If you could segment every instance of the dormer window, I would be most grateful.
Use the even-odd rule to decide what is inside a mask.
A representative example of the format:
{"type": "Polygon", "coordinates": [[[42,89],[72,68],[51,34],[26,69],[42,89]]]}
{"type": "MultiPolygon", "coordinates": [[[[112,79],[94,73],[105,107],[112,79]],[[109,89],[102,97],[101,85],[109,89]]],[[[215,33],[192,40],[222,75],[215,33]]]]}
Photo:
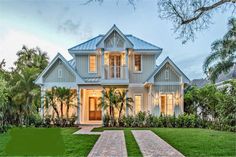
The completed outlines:
{"type": "Polygon", "coordinates": [[[89,58],[89,73],[96,73],[97,71],[96,59],[96,55],[90,55],[89,58]]]}
{"type": "Polygon", "coordinates": [[[165,70],[165,80],[169,80],[169,70],[165,70]]]}
{"type": "Polygon", "coordinates": [[[58,69],[57,73],[58,77],[58,78],[62,78],[62,69],[60,69],[62,68],[58,69]]]}
{"type": "Polygon", "coordinates": [[[141,65],[142,65],[141,61],[142,57],[140,54],[135,54],[134,57],[134,71],[137,72],[141,72],[142,70],[141,65]]]}

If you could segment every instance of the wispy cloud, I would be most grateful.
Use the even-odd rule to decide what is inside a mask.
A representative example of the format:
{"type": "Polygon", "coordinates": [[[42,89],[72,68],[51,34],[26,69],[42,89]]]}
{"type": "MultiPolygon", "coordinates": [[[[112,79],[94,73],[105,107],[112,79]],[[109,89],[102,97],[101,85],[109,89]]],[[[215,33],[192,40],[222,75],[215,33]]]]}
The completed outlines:
{"type": "Polygon", "coordinates": [[[58,25],[58,31],[61,32],[73,34],[78,34],[79,32],[79,31],[81,24],[79,21],[75,21],[77,22],[70,20],[72,19],[69,19],[65,20],[61,23],[58,25]]]}

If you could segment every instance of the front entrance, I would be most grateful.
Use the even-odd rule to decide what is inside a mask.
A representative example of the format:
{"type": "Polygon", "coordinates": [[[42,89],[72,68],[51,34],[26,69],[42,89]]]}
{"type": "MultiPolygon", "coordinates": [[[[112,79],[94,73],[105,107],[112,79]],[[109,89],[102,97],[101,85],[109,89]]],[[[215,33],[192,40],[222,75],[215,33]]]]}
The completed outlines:
{"type": "Polygon", "coordinates": [[[163,94],[165,95],[161,95],[161,113],[165,114],[166,115],[173,115],[174,111],[173,113],[173,95],[171,94],[163,94]]]}
{"type": "Polygon", "coordinates": [[[98,106],[99,102],[97,97],[89,97],[89,120],[101,120],[102,114],[101,107],[98,106]]]}

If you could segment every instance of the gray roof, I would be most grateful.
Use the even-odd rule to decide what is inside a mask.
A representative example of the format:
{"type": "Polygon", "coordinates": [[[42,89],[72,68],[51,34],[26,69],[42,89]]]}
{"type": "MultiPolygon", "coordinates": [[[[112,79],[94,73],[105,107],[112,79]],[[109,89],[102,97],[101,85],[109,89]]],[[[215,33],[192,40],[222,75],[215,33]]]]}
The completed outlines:
{"type": "Polygon", "coordinates": [[[199,87],[202,87],[209,83],[210,83],[210,81],[206,79],[200,78],[202,79],[194,79],[191,81],[191,85],[199,87]]]}
{"type": "Polygon", "coordinates": [[[232,79],[236,79],[236,62],[233,67],[226,73],[221,73],[217,79],[216,78],[216,83],[218,83],[226,81],[232,79]]]}
{"type": "MultiPolygon", "coordinates": [[[[132,35],[125,35],[130,41],[134,46],[133,47],[134,50],[145,50],[149,51],[153,50],[154,51],[159,50],[157,51],[162,50],[161,48],[145,41],[132,35]]],[[[75,46],[67,50],[72,51],[94,51],[96,50],[96,46],[103,37],[105,35],[99,35],[89,40],[75,46]]]]}
{"type": "Polygon", "coordinates": [[[68,61],[69,65],[72,65],[70,66],[74,68],[75,70],[76,68],[76,64],[74,59],[72,59],[68,61]]]}

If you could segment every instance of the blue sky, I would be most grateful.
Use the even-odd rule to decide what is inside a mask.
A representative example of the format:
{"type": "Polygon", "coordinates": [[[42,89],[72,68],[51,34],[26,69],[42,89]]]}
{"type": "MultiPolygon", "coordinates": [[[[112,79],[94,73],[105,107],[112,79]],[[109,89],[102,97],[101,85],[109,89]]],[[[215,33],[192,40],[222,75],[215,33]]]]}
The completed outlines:
{"type": "Polygon", "coordinates": [[[202,70],[202,64],[206,56],[210,54],[210,47],[212,42],[221,38],[227,30],[227,21],[232,13],[216,13],[212,20],[213,22],[209,29],[196,33],[197,37],[194,42],[190,41],[183,46],[180,39],[176,39],[177,35],[173,33],[171,21],[161,20],[158,16],[156,1],[150,0],[138,0],[136,4],[136,10],[125,0],[119,0],[118,5],[116,0],[104,0],[103,4],[95,3],[91,3],[87,5],[82,4],[87,0],[63,0],[65,1],[53,0],[48,1],[42,0],[24,0],[20,1],[16,0],[0,0],[0,60],[5,58],[7,63],[7,68],[11,67],[16,59],[16,52],[21,49],[22,45],[25,44],[29,47],[33,47],[37,46],[46,51],[51,59],[59,52],[63,54],[67,59],[73,58],[68,53],[67,49],[77,44],[93,37],[99,34],[105,34],[115,23],[124,34],[132,34],[156,45],[164,49],[156,64],[159,64],[163,61],[165,57],[169,56],[190,79],[204,77],[202,70]]]}

